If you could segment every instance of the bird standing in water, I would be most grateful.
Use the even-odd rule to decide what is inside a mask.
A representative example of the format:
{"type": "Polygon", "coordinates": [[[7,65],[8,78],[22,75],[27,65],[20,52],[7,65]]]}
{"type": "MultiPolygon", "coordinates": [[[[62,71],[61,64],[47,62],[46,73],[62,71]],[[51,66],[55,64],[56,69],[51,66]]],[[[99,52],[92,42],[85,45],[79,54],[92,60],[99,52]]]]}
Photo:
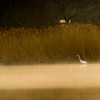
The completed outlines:
{"type": "Polygon", "coordinates": [[[78,55],[77,55],[79,59],[79,61],[83,64],[87,64],[87,61],[85,61],[81,60],[80,56],[78,55]]]}

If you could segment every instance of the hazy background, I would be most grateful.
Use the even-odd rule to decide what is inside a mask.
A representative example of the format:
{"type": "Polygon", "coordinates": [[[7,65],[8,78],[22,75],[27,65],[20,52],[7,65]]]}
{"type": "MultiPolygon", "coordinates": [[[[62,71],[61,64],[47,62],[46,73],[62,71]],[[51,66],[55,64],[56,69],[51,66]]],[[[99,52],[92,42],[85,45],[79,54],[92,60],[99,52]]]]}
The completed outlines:
{"type": "Polygon", "coordinates": [[[73,100],[99,100],[100,96],[100,80],[99,76],[100,68],[100,64],[92,64],[95,63],[100,62],[100,28],[97,26],[100,26],[100,0],[0,0],[0,65],[4,65],[5,64],[10,66],[0,66],[0,96],[0,100],[55,100],[66,100],[64,99],[73,100]],[[74,64],[76,63],[80,63],[77,55],[80,55],[82,60],[89,62],[85,66],[81,64],[74,64]],[[72,20],[72,23],[70,24],[61,25],[59,22],[60,19],[64,19],[68,23],[69,20],[72,20]],[[13,66],[16,65],[21,65],[27,65],[25,66],[13,66]],[[33,64],[30,67],[29,64],[33,64]]]}
{"type": "Polygon", "coordinates": [[[58,24],[60,19],[65,19],[67,22],[70,18],[72,21],[73,22],[90,23],[91,23],[95,24],[100,25],[100,0],[0,0],[0,26],[5,27],[33,27],[40,28],[42,26],[48,26],[53,25],[51,26],[58,24]]]}
{"type": "Polygon", "coordinates": [[[45,63],[51,63],[66,62],[70,63],[75,62],[79,62],[77,55],[80,55],[82,59],[87,61],[90,62],[100,62],[100,28],[97,26],[100,26],[100,0],[48,0],[0,0],[0,63],[7,64],[24,64],[45,63]],[[66,20],[67,24],[62,25],[59,22],[60,18],[66,20]],[[68,20],[72,20],[71,24],[68,24],[68,20]]]}

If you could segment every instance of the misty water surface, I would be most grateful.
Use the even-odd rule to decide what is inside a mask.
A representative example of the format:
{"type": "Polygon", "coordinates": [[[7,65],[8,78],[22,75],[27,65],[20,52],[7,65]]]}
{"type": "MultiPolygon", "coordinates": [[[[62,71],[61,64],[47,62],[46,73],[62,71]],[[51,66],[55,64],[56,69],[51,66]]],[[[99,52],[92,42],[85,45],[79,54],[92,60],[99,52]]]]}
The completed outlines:
{"type": "Polygon", "coordinates": [[[24,89],[32,88],[30,89],[41,88],[74,88],[95,87],[100,87],[100,64],[85,64],[87,65],[79,64],[57,64],[53,65],[36,65],[14,66],[0,66],[0,89],[24,89]]]}

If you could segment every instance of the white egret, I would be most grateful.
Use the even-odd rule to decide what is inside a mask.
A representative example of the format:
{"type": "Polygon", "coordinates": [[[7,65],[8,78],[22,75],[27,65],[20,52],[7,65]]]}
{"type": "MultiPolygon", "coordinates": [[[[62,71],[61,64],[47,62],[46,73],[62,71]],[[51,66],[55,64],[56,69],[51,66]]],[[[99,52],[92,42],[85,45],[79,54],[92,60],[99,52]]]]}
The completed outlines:
{"type": "Polygon", "coordinates": [[[80,56],[78,55],[77,55],[79,59],[79,61],[83,64],[87,64],[87,61],[85,61],[81,60],[80,56]]]}
{"type": "Polygon", "coordinates": [[[67,22],[63,19],[59,21],[61,24],[65,24],[67,22]]]}
{"type": "Polygon", "coordinates": [[[69,20],[69,24],[71,24],[71,20],[69,20]]]}

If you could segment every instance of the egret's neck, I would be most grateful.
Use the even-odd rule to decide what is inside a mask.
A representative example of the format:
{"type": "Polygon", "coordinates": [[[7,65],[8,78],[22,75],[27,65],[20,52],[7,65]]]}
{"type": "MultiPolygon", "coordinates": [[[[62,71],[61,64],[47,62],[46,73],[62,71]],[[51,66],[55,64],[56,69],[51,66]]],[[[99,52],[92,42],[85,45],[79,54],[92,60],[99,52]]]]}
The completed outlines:
{"type": "Polygon", "coordinates": [[[81,62],[81,59],[79,55],[78,57],[81,62]]]}

